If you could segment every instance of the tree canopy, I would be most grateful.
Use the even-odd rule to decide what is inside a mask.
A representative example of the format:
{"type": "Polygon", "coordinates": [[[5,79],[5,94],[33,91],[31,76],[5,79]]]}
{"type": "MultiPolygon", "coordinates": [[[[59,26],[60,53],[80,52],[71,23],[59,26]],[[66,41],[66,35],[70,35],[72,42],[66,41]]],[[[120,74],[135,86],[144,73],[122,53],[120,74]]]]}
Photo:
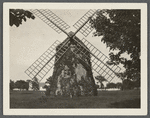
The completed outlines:
{"type": "Polygon", "coordinates": [[[116,88],[118,86],[114,83],[108,83],[107,86],[107,88],[116,88]]]}
{"type": "Polygon", "coordinates": [[[47,77],[45,84],[48,84],[43,87],[44,88],[46,89],[45,95],[48,96],[50,95],[50,91],[51,91],[50,87],[52,86],[53,82],[53,77],[51,75],[48,79],[47,77]]]}
{"type": "Polygon", "coordinates": [[[11,80],[10,81],[9,86],[10,84],[10,90],[13,90],[15,87],[15,82],[11,80]]]}
{"type": "Polygon", "coordinates": [[[37,78],[35,76],[32,81],[32,89],[36,91],[39,90],[39,83],[37,78]]]}
{"type": "Polygon", "coordinates": [[[106,81],[107,81],[103,76],[99,75],[100,76],[96,76],[95,79],[99,81],[101,85],[101,88],[104,88],[103,82],[106,81]]]}
{"type": "Polygon", "coordinates": [[[97,13],[96,17],[92,18],[91,23],[92,26],[95,30],[96,31],[92,34],[95,36],[102,36],[101,41],[106,44],[106,45],[112,52],[109,53],[110,59],[111,61],[107,63],[110,65],[114,64],[117,65],[121,63],[122,64],[123,64],[126,69],[125,74],[128,79],[132,79],[132,80],[140,77],[140,32],[140,10],[102,10],[98,12],[97,13]],[[121,55],[125,53],[126,53],[131,56],[129,60],[121,55]],[[115,49],[117,52],[118,53],[114,53],[115,49]]]}
{"type": "Polygon", "coordinates": [[[19,80],[15,82],[15,87],[13,88],[24,89],[28,90],[29,88],[29,83],[23,80],[19,80]]]}
{"type": "Polygon", "coordinates": [[[97,79],[101,84],[103,81],[107,81],[103,76],[99,75],[100,76],[96,76],[95,79],[97,79]]]}
{"type": "Polygon", "coordinates": [[[10,23],[9,21],[10,26],[16,25],[14,26],[19,27],[20,24],[22,24],[23,19],[26,23],[27,18],[35,19],[33,18],[35,18],[33,14],[29,11],[21,9],[9,9],[9,11],[10,23]]]}
{"type": "Polygon", "coordinates": [[[48,84],[49,84],[49,87],[51,85],[53,80],[52,76],[49,76],[51,77],[47,78],[45,83],[48,84]]]}

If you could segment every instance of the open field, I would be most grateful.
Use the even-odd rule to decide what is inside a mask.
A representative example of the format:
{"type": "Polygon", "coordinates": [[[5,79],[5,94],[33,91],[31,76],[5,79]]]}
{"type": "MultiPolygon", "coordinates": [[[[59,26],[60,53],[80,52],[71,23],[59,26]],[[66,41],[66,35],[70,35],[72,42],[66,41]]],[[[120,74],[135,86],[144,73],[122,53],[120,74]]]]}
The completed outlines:
{"type": "Polygon", "coordinates": [[[140,108],[140,90],[127,90],[123,91],[100,91],[98,92],[98,96],[89,96],[75,97],[71,99],[72,98],[66,97],[47,97],[39,91],[11,91],[10,94],[10,108],[140,108]]]}

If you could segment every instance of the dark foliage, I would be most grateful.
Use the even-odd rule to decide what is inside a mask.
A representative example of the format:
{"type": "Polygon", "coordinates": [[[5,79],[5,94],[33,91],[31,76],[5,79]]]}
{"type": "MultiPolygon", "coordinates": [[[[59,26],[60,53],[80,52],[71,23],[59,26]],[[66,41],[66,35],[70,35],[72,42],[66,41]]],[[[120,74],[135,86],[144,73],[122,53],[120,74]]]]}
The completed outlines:
{"type": "Polygon", "coordinates": [[[125,74],[127,78],[134,80],[135,79],[139,79],[140,77],[140,50],[141,52],[140,45],[140,10],[102,10],[98,12],[96,18],[93,18],[91,21],[92,26],[96,31],[94,32],[94,36],[103,36],[101,40],[102,42],[106,44],[106,45],[111,51],[118,50],[118,52],[119,53],[115,54],[112,52],[109,54],[111,61],[107,63],[109,64],[123,64],[126,69],[126,70],[125,74]],[[128,60],[120,55],[124,53],[128,53],[126,54],[130,55],[130,59],[128,60]]]}
{"type": "Polygon", "coordinates": [[[33,18],[35,18],[33,14],[29,11],[21,9],[9,9],[9,16],[10,18],[9,22],[10,20],[9,25],[11,26],[15,25],[17,27],[21,24],[22,24],[23,19],[26,23],[27,18],[35,19],[33,18]]]}
{"type": "Polygon", "coordinates": [[[106,81],[107,81],[103,76],[99,75],[100,76],[96,76],[95,79],[99,81],[101,85],[101,88],[104,88],[103,82],[106,81]]]}
{"type": "Polygon", "coordinates": [[[42,89],[46,89],[45,94],[47,96],[51,95],[50,94],[50,85],[46,85],[42,87],[44,88],[42,89]]]}
{"type": "Polygon", "coordinates": [[[50,76],[48,79],[47,78],[45,83],[49,85],[50,86],[52,84],[53,78],[50,76]]]}
{"type": "Polygon", "coordinates": [[[121,89],[122,89],[122,83],[118,82],[117,84],[116,82],[116,88],[121,89]]]}
{"type": "Polygon", "coordinates": [[[39,90],[39,83],[37,78],[34,78],[32,82],[32,89],[36,91],[39,90]]]}
{"type": "Polygon", "coordinates": [[[24,81],[25,80],[19,80],[15,82],[15,88],[21,89],[25,89],[28,90],[29,88],[29,83],[24,81]]]}
{"type": "Polygon", "coordinates": [[[107,86],[107,88],[116,88],[118,86],[114,83],[108,83],[107,86]]]}
{"type": "Polygon", "coordinates": [[[45,94],[47,96],[49,96],[51,91],[50,87],[51,87],[53,83],[53,79],[51,75],[48,79],[47,77],[45,84],[49,84],[44,86],[45,87],[42,87],[46,89],[45,94]]]}
{"type": "Polygon", "coordinates": [[[15,84],[14,81],[10,80],[10,90],[13,90],[15,88],[15,84]]]}
{"type": "Polygon", "coordinates": [[[135,87],[138,88],[140,87],[140,81],[139,80],[133,81],[132,81],[129,79],[125,79],[123,82],[123,87],[124,91],[126,89],[134,89],[135,87]]]}

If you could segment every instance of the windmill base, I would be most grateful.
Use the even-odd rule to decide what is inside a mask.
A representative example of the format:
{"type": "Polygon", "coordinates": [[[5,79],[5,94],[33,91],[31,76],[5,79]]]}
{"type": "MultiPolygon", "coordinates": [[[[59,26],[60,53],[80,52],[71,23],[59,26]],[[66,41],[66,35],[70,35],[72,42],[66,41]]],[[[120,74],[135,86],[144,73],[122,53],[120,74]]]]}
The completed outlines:
{"type": "Polygon", "coordinates": [[[52,78],[53,79],[52,82],[50,89],[51,89],[52,94],[59,96],[71,96],[69,97],[78,96],[92,96],[92,95],[96,96],[97,94],[97,89],[95,85],[95,80],[94,82],[92,70],[90,66],[87,66],[87,64],[77,57],[78,56],[74,54],[71,49],[67,51],[59,61],[59,62],[56,63],[54,67],[54,70],[52,78]]]}

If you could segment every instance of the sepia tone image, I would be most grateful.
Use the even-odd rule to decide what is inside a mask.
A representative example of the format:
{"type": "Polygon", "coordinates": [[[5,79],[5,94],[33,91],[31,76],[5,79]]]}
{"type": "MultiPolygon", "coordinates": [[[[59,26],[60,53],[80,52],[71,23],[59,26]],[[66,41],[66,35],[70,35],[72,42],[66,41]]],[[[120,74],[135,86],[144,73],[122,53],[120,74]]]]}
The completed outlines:
{"type": "Polygon", "coordinates": [[[19,9],[13,8],[15,9],[9,9],[9,20],[10,62],[9,67],[10,65],[9,91],[10,109],[20,108],[21,109],[28,108],[26,109],[43,108],[68,108],[72,109],[79,108],[130,108],[134,109],[136,108],[141,109],[141,31],[141,9],[19,9]]]}

